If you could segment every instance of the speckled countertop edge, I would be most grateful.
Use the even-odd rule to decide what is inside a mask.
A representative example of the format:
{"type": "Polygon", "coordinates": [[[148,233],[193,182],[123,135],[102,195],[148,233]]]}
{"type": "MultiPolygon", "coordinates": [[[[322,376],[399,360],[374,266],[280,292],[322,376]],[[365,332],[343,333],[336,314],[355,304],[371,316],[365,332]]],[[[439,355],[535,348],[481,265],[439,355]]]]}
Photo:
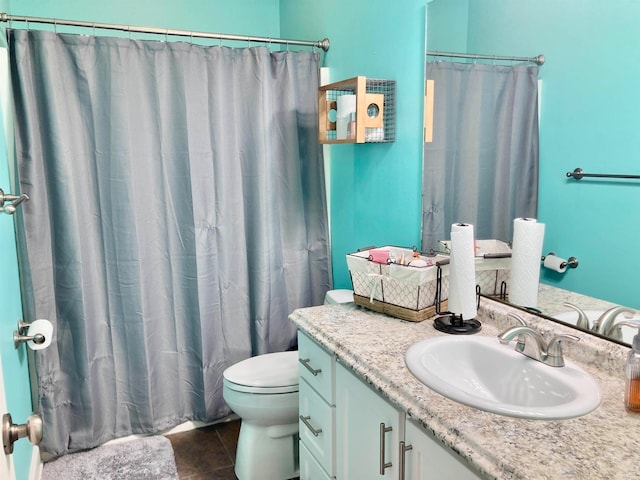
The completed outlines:
{"type": "Polygon", "coordinates": [[[515,311],[531,326],[556,333],[574,333],[581,338],[581,342],[565,344],[565,357],[590,373],[599,384],[603,394],[603,403],[593,412],[580,418],[558,421],[523,420],[492,414],[459,404],[436,393],[417,380],[405,367],[404,356],[409,345],[426,338],[442,334],[434,329],[431,320],[418,323],[407,322],[353,306],[331,305],[296,310],[289,317],[296,325],[329,351],[335,353],[339,362],[352,370],[391,402],[429,430],[447,447],[457,454],[483,477],[499,479],[597,479],[628,478],[640,469],[640,415],[629,414],[624,410],[623,399],[624,380],[623,369],[627,348],[526,313],[484,298],[477,318],[483,323],[482,335],[495,335],[514,323],[506,314],[515,311]]]}

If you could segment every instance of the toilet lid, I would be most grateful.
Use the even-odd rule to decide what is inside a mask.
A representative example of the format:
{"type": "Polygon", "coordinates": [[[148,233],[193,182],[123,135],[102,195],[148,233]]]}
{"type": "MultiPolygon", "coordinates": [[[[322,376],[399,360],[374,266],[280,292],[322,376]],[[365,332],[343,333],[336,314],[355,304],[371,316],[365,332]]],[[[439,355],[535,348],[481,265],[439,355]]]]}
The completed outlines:
{"type": "Polygon", "coordinates": [[[233,365],[227,368],[223,373],[223,377],[227,381],[240,386],[269,389],[273,389],[276,387],[295,387],[295,389],[287,388],[286,391],[297,391],[299,382],[298,377],[298,351],[287,351],[260,355],[249,358],[233,365]]]}
{"type": "Polygon", "coordinates": [[[330,290],[326,292],[325,299],[325,304],[332,304],[353,303],[354,299],[353,294],[354,294],[353,290],[343,289],[339,289],[335,290],[330,290]]]}

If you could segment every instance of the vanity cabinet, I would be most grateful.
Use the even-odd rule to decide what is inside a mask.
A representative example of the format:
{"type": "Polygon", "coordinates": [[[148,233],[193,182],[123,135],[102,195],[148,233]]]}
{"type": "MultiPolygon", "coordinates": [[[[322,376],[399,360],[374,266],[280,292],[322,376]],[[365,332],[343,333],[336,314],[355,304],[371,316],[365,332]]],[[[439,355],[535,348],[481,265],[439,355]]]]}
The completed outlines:
{"type": "Polygon", "coordinates": [[[336,369],[336,426],[337,480],[343,480],[381,478],[415,480],[476,480],[480,477],[440,443],[435,437],[395,407],[345,367],[338,363],[336,369]]]}
{"type": "Polygon", "coordinates": [[[481,477],[471,470],[449,450],[444,447],[431,433],[427,431],[412,419],[407,418],[405,425],[404,457],[405,473],[404,478],[408,480],[436,479],[449,480],[476,480],[481,477]]]}
{"type": "Polygon", "coordinates": [[[330,354],[302,332],[298,332],[299,384],[299,426],[300,446],[299,450],[300,478],[304,480],[327,480],[335,478],[335,370],[336,364],[335,355],[330,354]]]}
{"type": "Polygon", "coordinates": [[[446,448],[430,433],[359,378],[348,368],[336,361],[335,355],[331,354],[302,332],[298,332],[300,388],[299,393],[300,420],[299,424],[300,440],[300,480],[366,480],[377,478],[416,480],[475,480],[481,478],[450,450],[446,448]]]}

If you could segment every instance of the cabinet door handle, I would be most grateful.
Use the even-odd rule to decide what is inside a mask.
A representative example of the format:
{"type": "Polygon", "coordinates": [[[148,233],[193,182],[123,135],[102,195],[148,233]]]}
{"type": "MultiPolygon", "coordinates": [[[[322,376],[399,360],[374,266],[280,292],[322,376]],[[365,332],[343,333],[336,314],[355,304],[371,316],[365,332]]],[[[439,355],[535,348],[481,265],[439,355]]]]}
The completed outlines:
{"type": "Polygon", "coordinates": [[[406,445],[404,441],[399,442],[399,446],[400,444],[399,451],[399,463],[400,461],[399,470],[399,480],[405,480],[405,453],[408,451],[413,449],[412,445],[406,445]]]}
{"type": "Polygon", "coordinates": [[[301,363],[313,376],[317,376],[318,374],[322,372],[322,370],[320,369],[315,369],[309,365],[310,360],[311,359],[308,358],[304,359],[299,359],[299,363],[301,363]]]}
{"type": "Polygon", "coordinates": [[[314,428],[309,421],[311,417],[310,416],[306,416],[300,415],[299,417],[301,421],[302,421],[315,437],[317,437],[321,432],[322,434],[322,430],[321,428],[317,429],[314,428]]]}
{"type": "Polygon", "coordinates": [[[385,447],[385,434],[392,431],[392,427],[386,427],[384,423],[380,423],[380,475],[385,475],[385,469],[392,466],[392,462],[385,462],[386,453],[385,452],[386,448],[385,447]]]}

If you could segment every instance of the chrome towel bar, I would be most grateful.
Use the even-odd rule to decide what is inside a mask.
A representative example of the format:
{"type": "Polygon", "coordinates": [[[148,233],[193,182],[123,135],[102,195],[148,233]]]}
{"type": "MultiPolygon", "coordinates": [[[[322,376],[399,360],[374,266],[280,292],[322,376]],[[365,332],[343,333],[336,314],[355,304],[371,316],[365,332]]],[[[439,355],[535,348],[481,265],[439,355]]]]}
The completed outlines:
{"type": "Polygon", "coordinates": [[[574,179],[579,180],[585,177],[610,178],[629,179],[640,179],[640,175],[635,175],[613,174],[590,174],[584,173],[581,168],[577,168],[572,172],[567,172],[566,175],[569,178],[573,177],[574,179]]]}

